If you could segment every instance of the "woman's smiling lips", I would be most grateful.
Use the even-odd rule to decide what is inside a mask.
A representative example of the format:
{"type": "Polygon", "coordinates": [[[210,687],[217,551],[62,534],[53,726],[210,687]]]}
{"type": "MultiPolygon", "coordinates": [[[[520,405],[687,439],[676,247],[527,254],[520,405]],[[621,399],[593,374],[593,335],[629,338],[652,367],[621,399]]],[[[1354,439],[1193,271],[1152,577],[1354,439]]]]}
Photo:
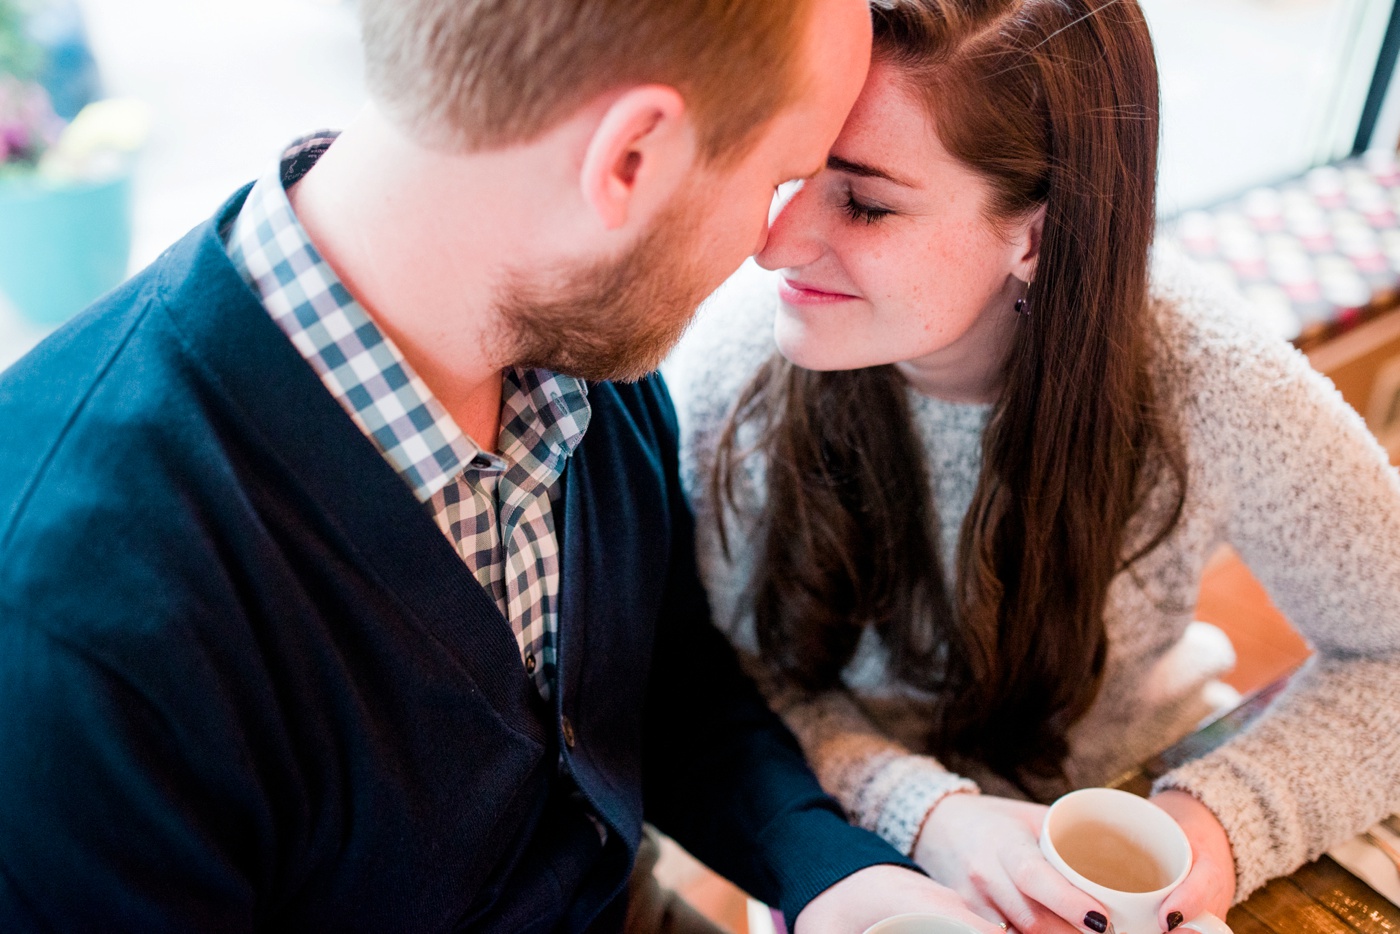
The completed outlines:
{"type": "Polygon", "coordinates": [[[853,300],[855,296],[843,293],[828,291],[785,278],[780,277],[778,290],[780,299],[789,305],[824,305],[853,300]]]}

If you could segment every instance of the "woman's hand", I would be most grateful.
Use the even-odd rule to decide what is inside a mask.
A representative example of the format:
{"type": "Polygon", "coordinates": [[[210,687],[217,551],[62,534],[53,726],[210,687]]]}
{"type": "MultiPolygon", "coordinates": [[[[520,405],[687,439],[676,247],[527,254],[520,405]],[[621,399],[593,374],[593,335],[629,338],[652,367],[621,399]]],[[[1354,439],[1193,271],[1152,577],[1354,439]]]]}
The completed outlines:
{"type": "Polygon", "coordinates": [[[1171,930],[1181,923],[1205,912],[1210,912],[1223,919],[1233,902],[1236,888],[1236,870],[1230,843],[1223,827],[1211,811],[1189,794],[1179,791],[1166,791],[1152,797],[1152,801],[1170,814],[1184,830],[1190,843],[1193,855],[1192,869],[1180,886],[1169,895],[1163,906],[1159,919],[1164,931],[1171,930]]]}
{"type": "Polygon", "coordinates": [[[1041,805],[990,796],[954,794],[943,799],[928,816],[915,844],[914,859],[935,879],[959,894],[977,914],[1024,934],[1063,934],[1104,931],[1108,913],[1099,902],[1072,886],[1044,858],[1039,848],[1039,834],[1047,808],[1041,805]]]}

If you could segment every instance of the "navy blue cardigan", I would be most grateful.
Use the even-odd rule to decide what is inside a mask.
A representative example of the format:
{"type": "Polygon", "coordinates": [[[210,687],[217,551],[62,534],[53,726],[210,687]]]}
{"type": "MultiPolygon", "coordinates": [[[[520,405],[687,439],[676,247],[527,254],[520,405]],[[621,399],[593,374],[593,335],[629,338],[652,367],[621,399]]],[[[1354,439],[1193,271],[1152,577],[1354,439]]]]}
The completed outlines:
{"type": "Polygon", "coordinates": [[[907,862],[871,834],[847,826],[712,626],[693,563],[691,518],[678,488],[674,415],[661,380],[592,386],[593,423],[567,468],[562,508],[561,665],[552,709],[530,687],[508,624],[413,495],[329,395],[227,262],[219,235],[241,205],[246,190],[154,264],[0,377],[0,931],[498,931],[615,929],[644,817],[747,890],[794,915],[822,889],[864,865],[907,862]],[[606,824],[605,846],[584,811],[606,824]]]}

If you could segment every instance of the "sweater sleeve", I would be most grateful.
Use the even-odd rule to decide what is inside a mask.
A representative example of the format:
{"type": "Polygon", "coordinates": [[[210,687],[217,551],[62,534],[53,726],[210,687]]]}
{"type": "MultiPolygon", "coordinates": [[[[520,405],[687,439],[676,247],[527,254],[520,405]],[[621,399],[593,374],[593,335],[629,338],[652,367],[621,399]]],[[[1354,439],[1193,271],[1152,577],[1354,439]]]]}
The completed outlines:
{"type": "MultiPolygon", "coordinates": [[[[84,648],[46,635],[13,606],[0,605],[0,704],[7,713],[0,720],[0,786],[5,789],[0,806],[0,929],[7,931],[252,931],[257,919],[257,894],[241,858],[258,856],[258,821],[213,806],[209,788],[234,786],[241,776],[233,766],[221,777],[201,772],[180,734],[183,727],[110,664],[84,648]]],[[[209,737],[211,747],[228,749],[223,737],[209,737]]]]}
{"type": "Polygon", "coordinates": [[[926,814],[948,793],[978,790],[974,783],[946,769],[932,757],[915,754],[881,729],[848,692],[837,691],[809,697],[765,673],[758,661],[744,591],[754,563],[753,546],[763,505],[764,471],[754,458],[747,461],[735,494],[744,508],[724,510],[729,549],[720,545],[718,512],[709,483],[718,440],[730,408],[755,370],[772,352],[772,280],[756,269],[746,268],[715,295],[666,367],[681,425],[681,476],[695,513],[698,563],[719,626],[740,651],[768,701],[795,734],[824,789],[838,801],[854,824],[875,832],[903,854],[910,855],[926,814]]]}
{"type": "Polygon", "coordinates": [[[1224,519],[1222,531],[1286,615],[1314,645],[1317,655],[1261,720],[1224,747],[1163,777],[1156,788],[1185,790],[1206,804],[1225,826],[1234,852],[1241,900],[1269,879],[1288,873],[1400,806],[1400,696],[1392,689],[1400,675],[1400,479],[1360,418],[1300,353],[1283,343],[1207,320],[1196,337],[1204,352],[1186,368],[1195,398],[1186,402],[1188,442],[1203,451],[1191,464],[1204,475],[1191,481],[1215,498],[1224,519]]]}

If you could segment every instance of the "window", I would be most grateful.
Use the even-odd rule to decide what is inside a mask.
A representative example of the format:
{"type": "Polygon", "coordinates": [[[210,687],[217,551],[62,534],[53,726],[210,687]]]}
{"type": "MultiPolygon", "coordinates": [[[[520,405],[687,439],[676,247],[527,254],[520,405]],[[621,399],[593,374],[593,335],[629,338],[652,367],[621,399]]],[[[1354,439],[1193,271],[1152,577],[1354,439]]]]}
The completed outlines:
{"type": "Polygon", "coordinates": [[[1209,204],[1257,185],[1278,181],[1351,154],[1390,20],[1395,0],[1140,0],[1157,44],[1163,103],[1159,211],[1166,216],[1209,204]]]}

